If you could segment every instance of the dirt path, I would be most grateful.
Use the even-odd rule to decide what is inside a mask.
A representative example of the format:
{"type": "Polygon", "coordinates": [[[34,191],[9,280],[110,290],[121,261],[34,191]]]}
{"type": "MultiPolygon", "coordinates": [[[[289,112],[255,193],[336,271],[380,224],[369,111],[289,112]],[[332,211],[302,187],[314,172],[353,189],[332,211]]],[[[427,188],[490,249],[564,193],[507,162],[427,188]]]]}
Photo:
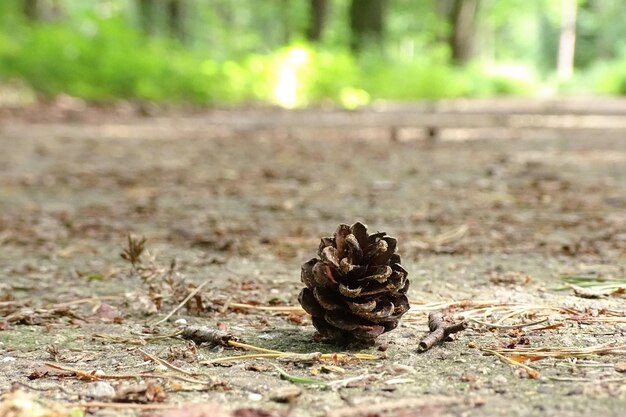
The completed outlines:
{"type": "MultiPolygon", "coordinates": [[[[0,136],[0,301],[0,392],[15,386],[55,403],[67,404],[91,401],[101,382],[117,390],[118,400],[155,403],[164,396],[164,403],[217,401],[229,409],[252,407],[280,412],[291,407],[271,399],[287,387],[298,386],[303,392],[292,403],[292,416],[336,416],[397,415],[397,404],[413,407],[403,415],[547,415],[621,415],[626,406],[626,374],[617,372],[626,360],[626,346],[609,355],[542,359],[528,363],[539,375],[508,365],[479,348],[527,347],[586,347],[626,342],[624,294],[581,299],[570,289],[558,292],[563,276],[626,278],[626,141],[619,137],[570,138],[549,136],[532,140],[487,140],[426,144],[420,141],[390,142],[372,131],[368,138],[345,140],[341,129],[319,138],[277,137],[247,131],[234,137],[184,137],[185,125],[174,117],[167,125],[172,136],[142,137],[129,125],[125,134],[107,138],[95,125],[83,125],[57,129],[48,135],[38,127],[6,128],[0,136]],[[320,236],[331,234],[338,224],[358,221],[397,237],[411,283],[410,296],[416,308],[396,330],[381,337],[377,347],[335,346],[317,341],[307,316],[228,308],[229,303],[297,306],[300,264],[315,255],[320,236]],[[155,328],[147,327],[172,309],[184,288],[158,282],[144,283],[119,256],[128,233],[148,237],[148,248],[164,271],[175,258],[177,278],[195,286],[209,279],[203,290],[203,313],[183,310],[172,319],[223,328],[257,346],[284,351],[369,353],[381,357],[376,360],[325,365],[251,359],[204,366],[198,362],[246,353],[223,347],[194,347],[178,338],[149,341],[141,349],[207,379],[211,376],[218,382],[208,387],[166,377],[150,380],[165,391],[128,395],[128,386],[137,391],[144,373],[183,374],[159,368],[133,345],[146,331],[168,333],[178,326],[172,320],[155,328]],[[475,322],[451,341],[419,355],[416,347],[425,333],[428,302],[489,299],[489,306],[501,303],[569,307],[581,314],[536,311],[502,322],[516,324],[547,318],[540,326],[489,330],[475,322]],[[45,361],[76,369],[137,376],[131,379],[96,381],[43,367],[45,361]],[[272,363],[294,375],[336,383],[330,387],[300,385],[280,378],[272,363]],[[164,297],[161,315],[147,315],[156,295],[164,297]]],[[[93,408],[89,415],[134,415],[140,411],[93,408]]],[[[476,312],[470,304],[452,310],[456,316],[476,312]]],[[[480,321],[493,322],[500,316],[475,316],[480,321]]],[[[531,354],[516,359],[539,359],[531,354]]]]}

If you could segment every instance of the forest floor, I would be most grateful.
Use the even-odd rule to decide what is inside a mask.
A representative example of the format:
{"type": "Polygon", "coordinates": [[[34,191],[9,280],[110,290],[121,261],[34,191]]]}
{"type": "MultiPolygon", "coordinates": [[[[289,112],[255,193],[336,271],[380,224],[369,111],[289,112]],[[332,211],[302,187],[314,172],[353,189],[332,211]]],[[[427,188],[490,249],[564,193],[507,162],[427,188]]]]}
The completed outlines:
{"type": "Polygon", "coordinates": [[[220,416],[522,416],[622,416],[626,405],[626,139],[609,135],[583,138],[549,134],[525,140],[396,141],[374,131],[356,137],[349,129],[300,136],[250,130],[231,135],[199,130],[186,136],[185,118],[161,119],[167,127],[159,137],[144,135],[153,122],[148,118],[124,122],[102,120],[43,124],[33,121],[0,120],[0,408],[0,415],[31,416],[40,407],[50,416],[113,415],[220,416]],[[383,334],[374,346],[335,345],[318,340],[309,318],[298,309],[301,264],[315,255],[320,237],[332,234],[338,224],[358,221],[398,238],[404,266],[409,272],[412,307],[396,330],[383,334]],[[250,345],[284,352],[370,354],[372,360],[335,356],[328,360],[298,356],[213,360],[255,352],[230,346],[196,345],[172,334],[183,325],[199,325],[228,332],[250,345]],[[468,329],[422,354],[417,344],[428,331],[427,312],[440,308],[454,320],[468,320],[468,329]],[[120,256],[130,234],[147,239],[148,255],[134,268],[120,256]],[[196,288],[192,301],[163,323],[157,324],[196,288]],[[33,408],[18,414],[16,406],[33,408]]]}

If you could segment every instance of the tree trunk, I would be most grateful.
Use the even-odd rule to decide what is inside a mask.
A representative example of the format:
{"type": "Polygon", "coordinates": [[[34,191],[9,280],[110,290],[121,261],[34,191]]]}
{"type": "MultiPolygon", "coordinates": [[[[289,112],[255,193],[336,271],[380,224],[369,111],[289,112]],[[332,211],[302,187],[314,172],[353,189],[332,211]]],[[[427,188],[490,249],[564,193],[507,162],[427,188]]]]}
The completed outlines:
{"type": "Polygon", "coordinates": [[[474,42],[476,23],[476,19],[479,2],[479,0],[455,0],[450,15],[450,24],[452,29],[450,37],[450,43],[453,61],[458,64],[464,63],[470,60],[474,54],[474,42]]]}
{"type": "Polygon", "coordinates": [[[35,21],[39,19],[39,7],[38,0],[23,0],[23,12],[26,17],[30,20],[35,21]]]}
{"type": "Polygon", "coordinates": [[[313,42],[317,42],[321,40],[325,22],[328,4],[327,0],[310,0],[309,26],[307,30],[307,39],[313,42]]]}
{"type": "Polygon", "coordinates": [[[137,6],[142,30],[147,35],[152,35],[155,33],[156,25],[154,1],[150,0],[138,0],[137,6]]]}
{"type": "Polygon", "coordinates": [[[387,0],[352,0],[350,7],[350,22],[351,36],[350,45],[352,50],[356,52],[360,50],[368,44],[381,45],[384,34],[385,13],[387,0]]]}
{"type": "Polygon", "coordinates": [[[171,36],[180,40],[184,41],[186,33],[185,32],[184,9],[184,5],[182,0],[168,0],[166,7],[167,9],[167,19],[169,30],[171,36]]]}
{"type": "Polygon", "coordinates": [[[576,34],[576,25],[577,5],[576,0],[562,0],[561,25],[559,42],[557,66],[557,73],[559,81],[567,81],[572,77],[573,73],[575,52],[576,34]]]}

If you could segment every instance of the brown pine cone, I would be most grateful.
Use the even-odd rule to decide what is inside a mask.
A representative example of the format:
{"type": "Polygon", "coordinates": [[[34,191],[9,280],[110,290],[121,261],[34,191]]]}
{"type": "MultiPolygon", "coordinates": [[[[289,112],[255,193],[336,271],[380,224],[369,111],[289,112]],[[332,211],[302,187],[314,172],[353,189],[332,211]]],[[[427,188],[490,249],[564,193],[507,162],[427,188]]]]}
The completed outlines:
{"type": "Polygon", "coordinates": [[[407,278],[407,272],[401,265],[400,257],[396,252],[398,241],[382,232],[367,235],[367,225],[358,222],[351,226],[343,224],[339,226],[333,237],[322,238],[318,251],[319,258],[314,258],[302,265],[301,281],[307,286],[300,292],[299,301],[305,311],[311,314],[313,324],[322,336],[335,339],[348,339],[373,340],[380,335],[397,327],[400,317],[409,310],[409,303],[406,295],[409,285],[407,278]]]}

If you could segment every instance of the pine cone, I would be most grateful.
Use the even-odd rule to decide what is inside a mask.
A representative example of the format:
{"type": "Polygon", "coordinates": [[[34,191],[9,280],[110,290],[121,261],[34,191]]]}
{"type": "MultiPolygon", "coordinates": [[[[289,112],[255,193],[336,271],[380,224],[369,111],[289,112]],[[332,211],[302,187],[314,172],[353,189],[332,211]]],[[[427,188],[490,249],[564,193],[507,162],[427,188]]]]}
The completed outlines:
{"type": "Polygon", "coordinates": [[[407,272],[400,264],[400,256],[396,253],[397,240],[381,232],[368,235],[366,225],[358,222],[351,226],[343,224],[338,227],[333,237],[322,238],[318,251],[319,258],[312,259],[302,265],[301,281],[307,286],[299,293],[299,301],[305,311],[311,314],[313,324],[322,336],[335,339],[348,339],[373,340],[380,335],[397,327],[399,318],[410,309],[406,293],[409,286],[407,272]]]}

